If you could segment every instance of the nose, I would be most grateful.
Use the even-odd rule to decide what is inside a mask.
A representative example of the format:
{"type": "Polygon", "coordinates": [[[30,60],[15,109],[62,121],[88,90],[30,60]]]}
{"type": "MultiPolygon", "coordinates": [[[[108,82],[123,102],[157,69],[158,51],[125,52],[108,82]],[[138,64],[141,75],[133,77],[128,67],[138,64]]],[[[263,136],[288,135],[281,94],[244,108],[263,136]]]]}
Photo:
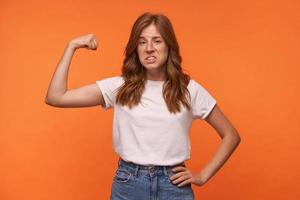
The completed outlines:
{"type": "Polygon", "coordinates": [[[146,47],[146,51],[149,52],[153,51],[154,50],[152,42],[149,42],[146,47]]]}

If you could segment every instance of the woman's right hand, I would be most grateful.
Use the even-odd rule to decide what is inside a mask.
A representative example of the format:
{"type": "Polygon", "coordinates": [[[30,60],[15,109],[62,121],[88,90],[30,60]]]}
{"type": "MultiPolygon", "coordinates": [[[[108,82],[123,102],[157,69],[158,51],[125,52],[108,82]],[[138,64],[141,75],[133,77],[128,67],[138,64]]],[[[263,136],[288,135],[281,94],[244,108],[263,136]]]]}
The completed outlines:
{"type": "Polygon", "coordinates": [[[90,50],[96,50],[98,46],[95,35],[91,33],[91,34],[84,35],[73,39],[69,42],[69,45],[73,47],[75,49],[82,48],[86,48],[90,50]]]}

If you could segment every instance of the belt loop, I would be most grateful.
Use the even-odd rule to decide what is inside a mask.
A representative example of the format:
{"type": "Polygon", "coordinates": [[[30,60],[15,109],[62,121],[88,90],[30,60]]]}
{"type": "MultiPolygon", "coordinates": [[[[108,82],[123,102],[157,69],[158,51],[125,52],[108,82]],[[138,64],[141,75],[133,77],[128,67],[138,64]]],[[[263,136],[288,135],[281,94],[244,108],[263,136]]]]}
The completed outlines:
{"type": "Polygon", "coordinates": [[[135,165],[135,177],[137,177],[138,169],[139,169],[139,165],[135,165]]]}
{"type": "Polygon", "coordinates": [[[121,158],[119,156],[118,164],[118,168],[120,166],[121,158]]]}
{"type": "Polygon", "coordinates": [[[168,167],[164,166],[163,167],[164,175],[168,176],[166,175],[168,175],[167,170],[166,168],[168,167]]]}

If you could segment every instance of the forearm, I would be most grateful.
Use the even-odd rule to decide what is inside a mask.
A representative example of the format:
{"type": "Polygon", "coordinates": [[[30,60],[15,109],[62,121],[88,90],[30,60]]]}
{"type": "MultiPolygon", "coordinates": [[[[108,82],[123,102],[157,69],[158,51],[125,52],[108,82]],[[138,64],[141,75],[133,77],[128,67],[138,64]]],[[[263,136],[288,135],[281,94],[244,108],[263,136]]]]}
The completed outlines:
{"type": "Polygon", "coordinates": [[[46,98],[46,102],[53,101],[58,97],[64,94],[67,90],[68,73],[70,64],[73,56],[76,49],[75,48],[72,44],[68,43],[60,60],[53,75],[47,92],[46,98]]]}
{"type": "Polygon", "coordinates": [[[199,174],[200,177],[206,182],[218,171],[229,158],[235,149],[238,145],[240,141],[240,138],[237,136],[232,135],[228,135],[223,138],[221,143],[218,148],[216,152],[213,156],[211,160],[207,163],[199,174]]]}

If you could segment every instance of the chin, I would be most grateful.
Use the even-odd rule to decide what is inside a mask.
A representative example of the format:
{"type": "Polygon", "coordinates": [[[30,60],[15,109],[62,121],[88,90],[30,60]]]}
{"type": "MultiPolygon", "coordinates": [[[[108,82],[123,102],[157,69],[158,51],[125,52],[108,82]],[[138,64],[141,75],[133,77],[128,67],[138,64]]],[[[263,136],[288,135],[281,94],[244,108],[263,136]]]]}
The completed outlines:
{"type": "Polygon", "coordinates": [[[146,67],[145,66],[146,70],[158,70],[160,68],[158,67],[148,67],[150,66],[146,67]]]}
{"type": "Polygon", "coordinates": [[[151,70],[152,69],[159,69],[160,68],[159,65],[155,64],[156,65],[150,64],[144,64],[143,66],[147,69],[151,70]]]}

